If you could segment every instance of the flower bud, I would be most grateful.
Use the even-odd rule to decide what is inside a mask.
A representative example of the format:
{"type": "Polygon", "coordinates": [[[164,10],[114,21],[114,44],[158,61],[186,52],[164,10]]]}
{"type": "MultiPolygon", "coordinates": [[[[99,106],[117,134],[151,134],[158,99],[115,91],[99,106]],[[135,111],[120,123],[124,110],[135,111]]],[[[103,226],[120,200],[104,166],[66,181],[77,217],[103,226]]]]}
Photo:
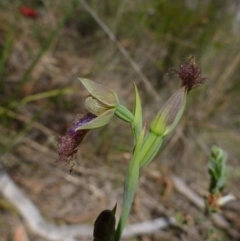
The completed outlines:
{"type": "Polygon", "coordinates": [[[159,112],[155,118],[150,125],[150,132],[152,132],[156,135],[159,136],[163,136],[161,137],[168,135],[175,128],[181,117],[183,113],[185,107],[186,101],[187,92],[186,92],[185,88],[181,88],[176,92],[174,93],[159,112]]]}

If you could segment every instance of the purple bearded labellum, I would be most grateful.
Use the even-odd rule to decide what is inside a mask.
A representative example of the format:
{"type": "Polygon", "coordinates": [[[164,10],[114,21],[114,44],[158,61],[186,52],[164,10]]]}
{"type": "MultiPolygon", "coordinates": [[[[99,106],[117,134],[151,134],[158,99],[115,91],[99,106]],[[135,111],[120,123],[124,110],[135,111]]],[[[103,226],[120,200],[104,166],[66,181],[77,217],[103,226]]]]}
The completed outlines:
{"type": "MultiPolygon", "coordinates": [[[[70,163],[75,156],[82,141],[85,136],[89,130],[88,129],[82,130],[76,130],[80,127],[88,123],[92,120],[96,118],[96,116],[91,113],[89,113],[85,115],[78,115],[71,128],[69,128],[64,136],[59,137],[58,144],[58,151],[57,151],[59,156],[57,160],[57,162],[63,161],[67,163],[70,163]]],[[[70,172],[73,171],[71,167],[70,172]]]]}

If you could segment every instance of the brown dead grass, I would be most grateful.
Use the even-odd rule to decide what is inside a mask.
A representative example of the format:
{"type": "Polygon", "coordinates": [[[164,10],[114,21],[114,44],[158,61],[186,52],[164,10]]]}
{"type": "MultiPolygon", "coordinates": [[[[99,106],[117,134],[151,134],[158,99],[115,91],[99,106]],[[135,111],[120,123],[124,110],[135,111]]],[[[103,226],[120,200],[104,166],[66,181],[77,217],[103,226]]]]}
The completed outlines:
{"type": "MultiPolygon", "coordinates": [[[[156,112],[177,86],[169,75],[162,75],[154,63],[159,59],[164,59],[168,53],[168,42],[155,43],[154,36],[149,35],[138,41],[122,37],[120,43],[126,48],[158,90],[162,100],[157,104],[145,90],[142,82],[114,45],[99,28],[95,28],[83,37],[76,22],[71,19],[38,63],[28,80],[21,90],[21,98],[59,88],[66,87],[79,90],[75,93],[31,102],[13,110],[15,116],[6,115],[1,128],[1,143],[2,149],[47,102],[47,106],[41,114],[22,134],[6,153],[1,156],[1,161],[17,184],[37,206],[46,219],[59,224],[93,223],[98,214],[104,209],[112,208],[117,203],[121,207],[123,178],[131,155],[130,132],[127,125],[116,119],[103,129],[90,133],[83,143],[80,151],[77,156],[72,178],[69,180],[68,167],[61,163],[55,163],[56,157],[55,137],[64,133],[77,114],[84,111],[84,99],[87,95],[76,77],[87,77],[115,89],[123,103],[130,108],[133,102],[132,80],[138,84],[143,101],[144,117],[147,125],[156,112]]],[[[163,216],[171,216],[180,213],[189,220],[187,233],[173,228],[150,235],[136,238],[143,241],[158,240],[174,241],[179,240],[207,240],[207,230],[211,225],[202,214],[185,199],[174,191],[167,177],[167,173],[174,173],[182,177],[193,189],[201,194],[208,188],[207,165],[207,157],[212,144],[220,145],[229,152],[230,175],[227,192],[231,191],[239,199],[239,143],[240,135],[236,126],[239,126],[239,118],[233,115],[239,114],[239,109],[233,105],[239,102],[239,95],[232,96],[226,93],[234,84],[229,83],[234,77],[239,65],[239,54],[236,54],[236,49],[215,52],[206,48],[206,54],[197,59],[207,76],[211,76],[205,87],[190,96],[186,112],[179,126],[171,138],[166,139],[160,156],[142,173],[130,220],[131,224],[163,216]],[[166,173],[162,178],[156,179],[151,172],[166,173]]],[[[20,15],[13,6],[0,10],[0,17],[5,20],[0,22],[0,43],[2,47],[8,33],[9,23],[14,23],[14,15],[18,15],[17,29],[11,52],[8,58],[4,78],[6,89],[5,96],[1,95],[1,101],[10,102],[12,91],[38,53],[51,30],[55,28],[62,15],[61,5],[47,11],[44,16],[36,20],[27,19],[20,15]],[[39,36],[35,36],[37,28],[39,36]]],[[[1,240],[27,240],[22,237],[27,234],[30,240],[42,240],[23,228],[23,223],[13,207],[6,207],[0,201],[0,226],[1,240]]],[[[234,240],[228,238],[220,231],[216,229],[216,235],[222,240],[234,240]]],[[[237,217],[228,213],[228,217],[238,229],[237,217]]],[[[117,212],[117,217],[119,217],[120,207],[117,212]]]]}

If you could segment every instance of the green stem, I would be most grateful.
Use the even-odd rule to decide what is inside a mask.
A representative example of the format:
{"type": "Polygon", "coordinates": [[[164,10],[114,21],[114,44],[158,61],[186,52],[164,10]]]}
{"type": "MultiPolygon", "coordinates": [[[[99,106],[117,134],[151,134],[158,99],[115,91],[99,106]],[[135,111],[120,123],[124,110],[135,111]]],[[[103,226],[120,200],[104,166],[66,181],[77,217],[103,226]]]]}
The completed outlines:
{"type": "Polygon", "coordinates": [[[118,226],[116,232],[115,237],[115,241],[119,241],[124,228],[128,218],[132,205],[135,194],[137,188],[139,176],[139,164],[137,159],[133,158],[131,161],[130,165],[127,172],[124,185],[124,198],[122,211],[118,226]]]}
{"type": "Polygon", "coordinates": [[[132,113],[125,107],[124,106],[119,104],[116,109],[115,114],[117,116],[121,119],[127,122],[132,123],[134,119],[134,117],[132,113]]]}
{"type": "Polygon", "coordinates": [[[121,215],[115,235],[115,237],[114,241],[119,241],[124,228],[128,218],[132,205],[135,194],[137,188],[139,177],[139,160],[140,160],[139,156],[142,145],[145,130],[144,128],[138,139],[135,150],[134,151],[133,156],[128,168],[124,184],[124,195],[123,206],[121,215]]]}

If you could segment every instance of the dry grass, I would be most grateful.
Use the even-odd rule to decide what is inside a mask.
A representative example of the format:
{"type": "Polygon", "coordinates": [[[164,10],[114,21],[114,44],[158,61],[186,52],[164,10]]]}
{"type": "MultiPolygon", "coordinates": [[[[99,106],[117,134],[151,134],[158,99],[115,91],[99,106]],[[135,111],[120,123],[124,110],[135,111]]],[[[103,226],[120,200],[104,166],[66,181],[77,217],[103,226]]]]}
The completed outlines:
{"type": "MultiPolygon", "coordinates": [[[[219,145],[228,152],[229,179],[226,192],[232,192],[239,200],[240,154],[239,145],[240,141],[239,80],[239,38],[231,32],[230,27],[220,23],[211,38],[206,40],[204,45],[198,46],[187,39],[175,37],[168,33],[163,34],[159,37],[155,32],[144,25],[144,18],[131,22],[132,26],[126,26],[126,19],[132,14],[137,14],[136,5],[128,1],[107,1],[100,8],[95,0],[91,2],[93,7],[117,36],[120,44],[127,50],[149,80],[151,85],[159,94],[161,100],[156,101],[148,91],[139,76],[116,46],[79,4],[58,34],[54,35],[48,47],[44,47],[50,36],[65,16],[66,10],[71,8],[70,2],[64,1],[54,2],[42,1],[43,16],[35,20],[26,18],[20,15],[17,8],[21,2],[15,1],[15,5],[8,3],[0,8],[0,52],[2,56],[8,40],[11,47],[6,59],[0,81],[4,84],[0,94],[1,107],[0,111],[1,119],[0,130],[1,162],[15,181],[38,207],[47,220],[60,224],[93,223],[97,215],[104,209],[113,207],[117,200],[120,208],[125,170],[131,156],[131,147],[130,132],[127,125],[115,119],[106,127],[91,133],[85,139],[77,156],[76,163],[72,176],[68,176],[68,167],[61,163],[56,163],[56,136],[63,134],[78,113],[84,112],[84,100],[87,94],[78,81],[77,77],[86,77],[107,85],[116,90],[122,103],[130,108],[133,102],[133,92],[132,81],[137,82],[143,102],[144,117],[146,124],[150,122],[156,112],[178,85],[176,77],[166,74],[169,67],[178,67],[183,55],[187,57],[191,53],[195,54],[198,65],[202,67],[204,76],[209,77],[204,87],[191,93],[185,114],[174,134],[165,142],[161,153],[142,174],[130,221],[134,223],[162,216],[171,216],[181,212],[189,217],[188,232],[172,228],[155,234],[140,237],[130,240],[175,240],[234,240],[219,230],[215,230],[216,239],[208,237],[208,230],[212,224],[183,197],[175,193],[167,179],[156,179],[151,173],[156,170],[163,173],[173,173],[183,178],[198,193],[205,194],[208,187],[207,163],[210,147],[214,144],[219,145]],[[11,30],[15,34],[11,41],[11,30]],[[28,73],[34,60],[36,63],[28,73]]],[[[24,224],[14,208],[8,205],[6,201],[0,197],[0,240],[27,240],[18,238],[19,232],[28,236],[30,240],[42,240],[23,227],[24,224]]],[[[227,209],[226,214],[236,229],[240,228],[235,215],[227,209]]],[[[145,9],[151,11],[150,4],[145,9]]],[[[136,1],[141,7],[142,1],[136,1]]]]}

